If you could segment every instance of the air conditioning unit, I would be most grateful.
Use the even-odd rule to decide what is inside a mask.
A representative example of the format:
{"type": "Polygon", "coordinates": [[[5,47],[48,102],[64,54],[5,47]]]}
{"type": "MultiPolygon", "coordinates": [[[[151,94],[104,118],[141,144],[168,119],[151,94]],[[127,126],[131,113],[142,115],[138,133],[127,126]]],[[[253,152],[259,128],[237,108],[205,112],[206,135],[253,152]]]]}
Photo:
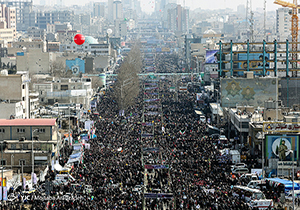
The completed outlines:
{"type": "Polygon", "coordinates": [[[77,66],[72,66],[72,73],[74,74],[78,74],[79,72],[79,67],[77,66]]]}

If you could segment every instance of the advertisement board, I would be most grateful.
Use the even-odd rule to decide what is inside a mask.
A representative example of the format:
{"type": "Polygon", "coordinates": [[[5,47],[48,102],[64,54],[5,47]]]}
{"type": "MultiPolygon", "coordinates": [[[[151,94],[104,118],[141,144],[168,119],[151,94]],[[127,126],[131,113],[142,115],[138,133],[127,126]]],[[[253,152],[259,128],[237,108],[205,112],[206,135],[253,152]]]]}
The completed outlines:
{"type": "Polygon", "coordinates": [[[298,161],[299,155],[299,136],[297,135],[266,135],[265,146],[265,158],[268,159],[277,159],[281,161],[298,161]]]}
{"type": "Polygon", "coordinates": [[[276,78],[258,77],[253,79],[245,78],[222,78],[220,83],[221,85],[221,97],[222,107],[236,107],[236,105],[247,105],[257,107],[259,106],[262,107],[264,106],[264,101],[272,100],[276,100],[276,78]]]}
{"type": "Polygon", "coordinates": [[[218,61],[217,54],[219,50],[206,50],[206,62],[204,62],[208,64],[218,63],[218,61]]]}
{"type": "MultiPolygon", "coordinates": [[[[249,56],[249,68],[252,69],[263,69],[263,53],[250,53],[249,56]]],[[[238,60],[242,62],[239,63],[239,69],[243,69],[247,70],[247,55],[246,53],[240,54],[238,54],[238,60]]],[[[265,53],[265,67],[268,68],[269,68],[269,61],[268,63],[269,58],[269,54],[265,53]]]]}

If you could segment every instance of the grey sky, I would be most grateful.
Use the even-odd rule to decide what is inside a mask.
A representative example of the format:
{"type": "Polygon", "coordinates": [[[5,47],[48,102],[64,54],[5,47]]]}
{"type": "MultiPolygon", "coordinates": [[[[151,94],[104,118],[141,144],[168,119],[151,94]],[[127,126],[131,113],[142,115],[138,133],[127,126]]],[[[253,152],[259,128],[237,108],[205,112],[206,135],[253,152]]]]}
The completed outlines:
{"type": "MultiPolygon", "coordinates": [[[[231,8],[235,10],[236,10],[237,6],[241,4],[246,4],[246,0],[185,0],[185,2],[186,6],[190,8],[192,10],[199,7],[203,9],[214,9],[231,8]]],[[[155,8],[155,0],[140,0],[143,11],[150,12],[155,8]]],[[[53,0],[58,2],[62,1],[64,4],[69,6],[75,4],[79,5],[83,5],[87,3],[89,0],[53,0]]],[[[264,4],[264,0],[252,0],[252,7],[254,11],[257,7],[263,8],[264,4]]],[[[281,6],[273,4],[274,0],[267,0],[267,10],[273,10],[273,11],[280,7],[281,6]]],[[[183,5],[184,0],[177,0],[177,3],[183,5]]],[[[39,4],[40,0],[33,0],[34,4],[39,4]]],[[[104,2],[108,0],[106,0],[94,0],[94,2],[104,2]]],[[[287,0],[288,2],[292,2],[292,0],[287,0]]]]}

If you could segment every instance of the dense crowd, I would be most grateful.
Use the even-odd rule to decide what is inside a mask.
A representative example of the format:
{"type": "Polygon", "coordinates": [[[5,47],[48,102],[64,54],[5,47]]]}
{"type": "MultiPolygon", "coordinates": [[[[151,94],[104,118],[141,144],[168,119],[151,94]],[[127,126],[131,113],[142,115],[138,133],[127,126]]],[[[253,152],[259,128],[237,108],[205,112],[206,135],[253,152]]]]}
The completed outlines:
{"type": "MultiPolygon", "coordinates": [[[[195,97],[190,97],[185,93],[180,93],[177,102],[174,95],[161,85],[160,90],[162,113],[156,116],[148,116],[144,121],[154,120],[154,141],[150,138],[141,138],[142,129],[146,129],[142,121],[143,101],[144,96],[142,92],[135,106],[129,108],[126,116],[120,116],[117,105],[109,91],[101,97],[96,116],[91,111],[90,116],[95,122],[97,138],[89,140],[90,150],[85,150],[83,163],[73,168],[70,174],[77,180],[65,186],[61,185],[52,187],[51,195],[57,198],[60,194],[65,195],[77,196],[77,199],[64,200],[56,199],[50,200],[34,200],[34,194],[24,202],[21,197],[18,201],[32,204],[31,209],[79,209],[142,209],[143,205],[150,209],[204,209],[245,210],[250,208],[242,197],[233,197],[231,186],[237,183],[237,179],[233,179],[230,173],[231,159],[219,159],[221,146],[206,135],[206,124],[200,121],[193,108],[195,97]],[[170,193],[174,196],[172,200],[147,199],[143,202],[143,193],[132,189],[137,185],[145,186],[145,192],[154,192],[153,189],[158,189],[163,193],[170,193]],[[169,165],[169,169],[149,170],[144,170],[143,162],[150,164],[149,159],[154,159],[154,164],[161,163],[169,165]],[[90,193],[80,192],[72,189],[74,183],[82,186],[91,185],[94,190],[90,193]],[[160,155],[152,152],[142,157],[143,147],[158,147],[161,151],[160,155]]],[[[156,110],[154,106],[150,111],[155,112],[156,110]]],[[[9,206],[5,209],[15,209],[9,206]]]]}

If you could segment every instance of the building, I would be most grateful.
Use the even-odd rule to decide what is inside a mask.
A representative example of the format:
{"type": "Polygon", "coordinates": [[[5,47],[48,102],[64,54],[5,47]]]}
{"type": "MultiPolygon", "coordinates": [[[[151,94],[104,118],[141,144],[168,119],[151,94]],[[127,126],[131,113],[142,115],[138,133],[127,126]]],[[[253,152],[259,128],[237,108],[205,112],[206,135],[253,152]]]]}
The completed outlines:
{"type": "Polygon", "coordinates": [[[174,8],[173,9],[171,4],[170,7],[171,7],[167,12],[167,17],[168,23],[167,25],[168,29],[174,32],[188,33],[189,27],[189,10],[184,8],[180,5],[178,5],[174,8]]]}
{"type": "Polygon", "coordinates": [[[79,58],[75,58],[74,60],[66,60],[66,71],[71,70],[73,75],[76,76],[80,75],[79,74],[79,73],[83,73],[84,75],[85,71],[85,60],[83,60],[79,58]]]}
{"type": "Polygon", "coordinates": [[[36,27],[29,27],[27,30],[28,37],[32,39],[34,41],[45,41],[46,39],[46,31],[47,30],[36,27]]]}
{"type": "Polygon", "coordinates": [[[58,37],[57,36],[58,40],[56,41],[58,41],[62,44],[68,43],[70,44],[72,42],[75,35],[81,31],[78,30],[64,30],[60,31],[57,31],[58,37]]]}
{"type": "Polygon", "coordinates": [[[27,71],[31,74],[48,74],[50,71],[50,63],[52,63],[53,57],[53,53],[51,52],[42,52],[41,49],[30,49],[26,52],[17,53],[17,70],[20,71],[27,71]]]}
{"type": "Polygon", "coordinates": [[[12,119],[10,118],[17,119],[23,119],[23,108],[25,103],[21,101],[4,100],[0,102],[0,110],[6,110],[0,112],[0,119],[12,119]]]}
{"type": "Polygon", "coordinates": [[[23,1],[15,0],[3,0],[0,2],[4,4],[8,7],[14,7],[16,11],[16,15],[14,15],[16,19],[16,29],[19,31],[26,31],[28,27],[33,26],[35,26],[30,24],[31,18],[31,14],[33,10],[32,11],[33,1],[31,0],[21,0],[23,1]]]}
{"type": "Polygon", "coordinates": [[[119,19],[123,19],[123,6],[121,1],[119,0],[115,0],[113,3],[113,19],[114,21],[119,19]]]}
{"type": "Polygon", "coordinates": [[[107,18],[110,23],[112,23],[114,20],[113,16],[114,4],[114,0],[108,0],[108,7],[107,16],[108,14],[107,18]]]}
{"type": "Polygon", "coordinates": [[[47,165],[51,164],[51,160],[58,159],[59,155],[57,148],[58,145],[61,145],[61,139],[56,122],[56,119],[0,119],[0,134],[1,138],[4,142],[5,148],[3,152],[3,159],[1,159],[4,166],[14,169],[14,171],[20,170],[23,164],[24,172],[31,172],[32,166],[34,163],[34,170],[37,172],[44,169],[47,165]],[[32,159],[34,162],[32,163],[32,159]]]}
{"type": "Polygon", "coordinates": [[[105,17],[105,5],[103,3],[99,2],[95,2],[93,5],[93,17],[99,17],[97,18],[104,17],[105,17]]]}
{"type": "Polygon", "coordinates": [[[0,98],[3,102],[3,100],[7,101],[10,105],[6,105],[7,107],[10,106],[11,111],[13,112],[8,114],[10,115],[14,114],[13,111],[19,118],[19,112],[20,104],[17,103],[20,102],[23,107],[22,111],[23,113],[22,119],[23,118],[29,118],[30,114],[29,113],[29,89],[28,85],[29,81],[28,74],[18,74],[12,75],[4,74],[0,74],[0,89],[6,91],[0,91],[0,98]],[[15,105],[12,104],[15,103],[15,105]]]}
{"type": "Polygon", "coordinates": [[[50,82],[46,82],[36,83],[33,86],[33,90],[39,93],[40,104],[47,104],[52,105],[57,102],[60,103],[78,104],[82,104],[84,108],[89,109],[89,103],[92,96],[93,92],[91,81],[89,78],[74,78],[70,79],[62,78],[64,79],[57,78],[50,82]]]}
{"type": "Polygon", "coordinates": [[[279,37],[280,40],[277,41],[283,41],[287,39],[291,33],[291,18],[289,14],[289,8],[278,8],[276,11],[276,32],[279,37]]]}

